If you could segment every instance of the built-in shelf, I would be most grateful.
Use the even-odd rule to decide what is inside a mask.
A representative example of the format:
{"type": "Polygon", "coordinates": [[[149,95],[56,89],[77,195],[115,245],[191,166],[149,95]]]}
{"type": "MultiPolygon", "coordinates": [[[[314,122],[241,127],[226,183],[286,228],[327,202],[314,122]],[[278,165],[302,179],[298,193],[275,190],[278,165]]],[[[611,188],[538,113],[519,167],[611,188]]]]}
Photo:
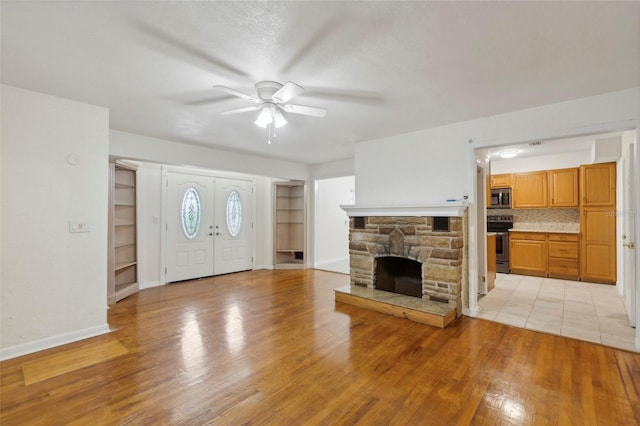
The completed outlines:
{"type": "Polygon", "coordinates": [[[117,271],[128,268],[129,267],[138,265],[137,264],[137,262],[124,262],[126,263],[121,263],[115,264],[114,270],[117,271]]]}
{"type": "Polygon", "coordinates": [[[306,264],[305,252],[306,240],[306,203],[304,182],[296,181],[292,182],[279,182],[274,184],[275,204],[274,221],[275,225],[274,248],[274,263],[276,269],[297,268],[304,268],[306,264]]]}
{"type": "Polygon", "coordinates": [[[109,254],[108,303],[112,304],[138,291],[139,287],[137,280],[136,191],[136,173],[135,169],[113,164],[111,164],[110,210],[109,219],[109,243],[110,247],[109,254]]]}

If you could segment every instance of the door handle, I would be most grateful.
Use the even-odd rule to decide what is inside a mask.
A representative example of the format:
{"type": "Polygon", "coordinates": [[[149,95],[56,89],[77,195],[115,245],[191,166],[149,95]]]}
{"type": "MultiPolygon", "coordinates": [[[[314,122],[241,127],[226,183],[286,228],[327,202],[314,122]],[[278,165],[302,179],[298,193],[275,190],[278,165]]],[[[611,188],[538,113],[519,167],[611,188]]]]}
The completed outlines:
{"type": "Polygon", "coordinates": [[[623,246],[631,249],[635,249],[635,243],[633,242],[629,242],[631,243],[624,243],[623,246]]]}

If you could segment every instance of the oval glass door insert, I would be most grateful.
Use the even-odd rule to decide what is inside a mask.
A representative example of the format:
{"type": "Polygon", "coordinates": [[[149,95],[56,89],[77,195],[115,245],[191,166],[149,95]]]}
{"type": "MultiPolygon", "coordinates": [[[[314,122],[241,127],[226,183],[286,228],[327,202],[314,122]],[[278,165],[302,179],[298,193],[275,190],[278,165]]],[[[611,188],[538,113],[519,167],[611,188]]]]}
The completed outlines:
{"type": "Polygon", "coordinates": [[[182,203],[182,213],[181,215],[183,231],[185,235],[188,239],[192,239],[197,235],[201,221],[201,207],[200,198],[197,191],[193,187],[189,187],[186,191],[182,203]]]}
{"type": "Polygon", "coordinates": [[[242,205],[240,197],[237,191],[233,190],[229,195],[227,200],[226,213],[226,222],[229,233],[232,237],[236,237],[240,233],[242,222],[242,205]]]}

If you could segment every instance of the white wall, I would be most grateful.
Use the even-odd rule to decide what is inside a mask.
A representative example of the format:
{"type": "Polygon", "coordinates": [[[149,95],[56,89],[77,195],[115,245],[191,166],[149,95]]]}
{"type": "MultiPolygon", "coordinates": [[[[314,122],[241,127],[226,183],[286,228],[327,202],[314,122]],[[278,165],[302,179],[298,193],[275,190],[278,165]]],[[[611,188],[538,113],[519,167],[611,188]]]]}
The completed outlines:
{"type": "Polygon", "coordinates": [[[488,117],[360,143],[355,146],[355,165],[357,204],[369,205],[404,204],[424,204],[444,202],[447,198],[458,198],[471,192],[472,176],[474,172],[471,149],[527,142],[532,140],[549,139],[622,130],[635,127],[640,119],[640,87],[631,89],[488,117]]]}
{"type": "Polygon", "coordinates": [[[499,159],[491,159],[491,174],[514,173],[521,173],[533,171],[578,167],[583,164],[590,164],[592,159],[590,151],[578,151],[572,152],[517,158],[507,159],[503,160],[499,159]]]}
{"type": "Polygon", "coordinates": [[[326,179],[315,181],[314,233],[315,237],[314,258],[314,267],[321,267],[329,263],[346,260],[349,256],[348,239],[349,219],[345,211],[339,207],[344,204],[353,204],[354,196],[355,180],[354,176],[326,179]]]}
{"type": "Polygon", "coordinates": [[[255,206],[256,221],[255,228],[256,232],[254,269],[272,269],[274,264],[273,253],[274,248],[273,237],[273,183],[272,179],[264,177],[255,177],[255,187],[256,193],[255,206]]]}
{"type": "Polygon", "coordinates": [[[325,163],[315,164],[310,167],[311,176],[315,179],[324,179],[337,177],[354,176],[354,158],[348,158],[350,159],[341,160],[325,163]]]}
{"type": "Polygon", "coordinates": [[[4,359],[107,332],[107,247],[108,191],[108,109],[2,85],[2,158],[1,289],[0,303],[1,309],[0,356],[4,359]],[[69,221],[89,223],[90,233],[69,233],[69,221]]]}
{"type": "Polygon", "coordinates": [[[309,176],[309,166],[299,163],[273,159],[252,155],[236,153],[228,151],[153,138],[114,130],[110,130],[109,153],[112,157],[174,165],[199,167],[210,170],[215,170],[246,173],[254,175],[266,176],[287,179],[294,179],[307,180],[309,176]]]}
{"type": "Polygon", "coordinates": [[[137,180],[137,200],[138,262],[138,280],[141,289],[157,286],[160,282],[161,212],[162,195],[161,178],[162,168],[159,164],[139,163],[136,174],[137,180]]]}

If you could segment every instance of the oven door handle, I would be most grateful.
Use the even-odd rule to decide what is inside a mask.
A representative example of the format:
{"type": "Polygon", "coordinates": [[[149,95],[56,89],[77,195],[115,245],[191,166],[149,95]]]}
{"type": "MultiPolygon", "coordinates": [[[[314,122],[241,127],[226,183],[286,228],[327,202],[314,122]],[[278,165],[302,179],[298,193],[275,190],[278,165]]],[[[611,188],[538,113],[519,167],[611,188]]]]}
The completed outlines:
{"type": "Polygon", "coordinates": [[[503,193],[501,192],[499,192],[498,197],[498,204],[501,208],[502,207],[502,203],[503,193]]]}

